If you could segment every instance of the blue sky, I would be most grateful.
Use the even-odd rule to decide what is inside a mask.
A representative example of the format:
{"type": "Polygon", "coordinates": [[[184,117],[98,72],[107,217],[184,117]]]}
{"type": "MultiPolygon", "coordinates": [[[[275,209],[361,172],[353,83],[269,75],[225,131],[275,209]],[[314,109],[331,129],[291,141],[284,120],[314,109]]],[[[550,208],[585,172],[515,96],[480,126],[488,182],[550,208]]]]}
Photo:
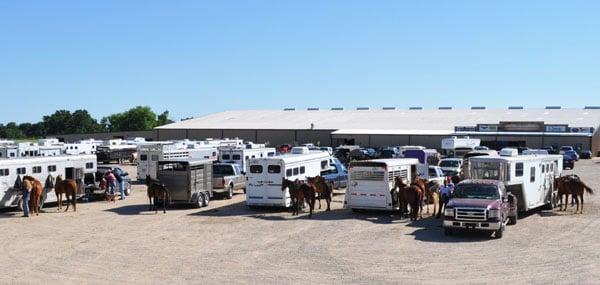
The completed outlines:
{"type": "Polygon", "coordinates": [[[138,105],[148,105],[157,111],[169,110],[175,119],[233,109],[256,109],[321,107],[444,106],[466,107],[476,105],[503,108],[510,105],[522,105],[527,107],[600,105],[600,1],[396,1],[24,1],[2,0],[0,4],[0,96],[3,100],[0,121],[35,121],[57,109],[87,108],[96,118],[138,105]]]}

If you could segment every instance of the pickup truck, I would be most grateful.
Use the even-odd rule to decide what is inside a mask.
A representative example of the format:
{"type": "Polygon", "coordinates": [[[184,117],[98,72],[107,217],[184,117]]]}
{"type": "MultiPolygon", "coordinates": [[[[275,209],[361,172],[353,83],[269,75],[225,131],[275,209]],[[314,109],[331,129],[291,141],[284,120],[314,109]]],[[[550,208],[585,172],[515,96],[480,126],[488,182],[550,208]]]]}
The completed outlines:
{"type": "Polygon", "coordinates": [[[465,180],[456,185],[454,192],[444,211],[444,217],[443,226],[445,235],[452,235],[454,231],[459,229],[487,231],[494,234],[496,238],[501,238],[507,224],[512,225],[516,224],[518,219],[517,210],[517,200],[515,196],[506,190],[505,186],[501,181],[491,180],[465,180]]]}
{"type": "Polygon", "coordinates": [[[214,163],[213,166],[213,177],[212,175],[213,192],[217,194],[222,194],[228,199],[232,198],[235,190],[243,189],[245,193],[246,183],[246,179],[245,174],[240,168],[238,164],[228,163],[214,163]]]}
{"type": "Polygon", "coordinates": [[[334,189],[346,188],[348,181],[348,172],[345,166],[336,158],[331,158],[329,163],[331,168],[322,171],[321,174],[325,179],[333,184],[334,189]]]}
{"type": "Polygon", "coordinates": [[[438,185],[443,185],[444,181],[446,178],[441,167],[437,166],[429,166],[428,169],[428,173],[427,178],[428,182],[436,181],[440,184],[438,185]]]}

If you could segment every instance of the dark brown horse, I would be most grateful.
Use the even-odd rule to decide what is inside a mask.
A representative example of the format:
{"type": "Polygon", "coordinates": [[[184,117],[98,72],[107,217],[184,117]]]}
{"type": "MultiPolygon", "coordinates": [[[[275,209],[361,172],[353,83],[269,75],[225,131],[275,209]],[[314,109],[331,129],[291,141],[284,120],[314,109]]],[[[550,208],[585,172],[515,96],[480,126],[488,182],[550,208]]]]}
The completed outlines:
{"type": "Polygon", "coordinates": [[[400,218],[402,219],[404,215],[408,212],[408,202],[409,200],[407,192],[409,191],[407,185],[403,182],[401,177],[400,176],[396,176],[395,178],[394,176],[394,184],[392,189],[392,193],[396,188],[398,192],[396,193],[397,201],[398,199],[400,218]]]}
{"type": "Polygon", "coordinates": [[[292,207],[292,215],[298,215],[301,208],[304,203],[305,198],[303,193],[300,189],[301,184],[299,180],[292,181],[284,178],[282,178],[282,186],[281,191],[285,191],[287,188],[290,195],[292,207]]]}
{"type": "Polygon", "coordinates": [[[302,183],[300,186],[299,190],[302,192],[305,199],[309,205],[309,218],[312,218],[312,216],[314,209],[316,197],[316,192],[315,188],[311,185],[306,183],[302,183]]]}
{"type": "Polygon", "coordinates": [[[418,200],[419,209],[418,210],[419,217],[422,218],[422,217],[424,198],[427,191],[427,181],[426,179],[422,179],[420,176],[416,176],[411,184],[411,186],[416,186],[421,190],[416,193],[418,200]]]}
{"type": "Polygon", "coordinates": [[[158,211],[157,203],[159,199],[162,201],[163,207],[163,213],[166,214],[166,206],[168,202],[169,197],[168,190],[165,185],[159,182],[154,180],[148,175],[146,178],[147,191],[147,195],[149,200],[149,209],[150,211],[154,209],[156,214],[158,211]]]}
{"type": "Polygon", "coordinates": [[[54,186],[57,197],[58,205],[58,210],[62,209],[62,195],[64,194],[67,200],[67,206],[64,212],[68,211],[70,204],[73,204],[73,208],[76,213],[76,202],[77,184],[75,180],[71,179],[63,179],[61,175],[56,177],[55,188],[54,186]]]}
{"type": "MultiPolygon", "coordinates": [[[[410,211],[409,216],[411,220],[416,221],[420,217],[420,213],[422,209],[423,193],[422,189],[419,186],[412,184],[409,186],[404,183],[401,178],[397,177],[394,187],[396,187],[399,189],[398,196],[398,201],[405,201],[410,207],[410,211]]],[[[401,205],[400,210],[401,218],[403,211],[406,207],[401,205]]]]}
{"type": "MultiPolygon", "coordinates": [[[[439,192],[440,188],[440,184],[436,181],[432,181],[430,182],[423,178],[417,177],[413,183],[414,184],[420,187],[424,194],[424,201],[426,209],[426,213],[429,214],[429,204],[434,203],[433,215],[435,216],[437,211],[437,207],[439,203],[440,196],[439,192]]],[[[421,210],[422,212],[422,207],[421,210]]]]}
{"type": "Polygon", "coordinates": [[[43,197],[43,192],[44,190],[41,182],[35,178],[31,176],[23,176],[23,184],[24,188],[31,191],[30,198],[30,208],[29,206],[30,212],[35,213],[37,217],[39,214],[40,207],[43,197]]]}
{"type": "Polygon", "coordinates": [[[578,212],[583,215],[584,193],[586,191],[590,194],[594,194],[593,190],[588,186],[577,176],[563,176],[555,179],[555,184],[557,188],[560,199],[560,207],[559,211],[562,211],[563,200],[562,197],[566,196],[564,205],[565,205],[564,211],[566,211],[568,203],[568,196],[572,195],[576,203],[577,207],[575,213],[576,215],[578,212]],[[579,204],[579,198],[581,198],[581,209],[580,211],[579,204]]]}
{"type": "Polygon", "coordinates": [[[316,199],[318,199],[319,203],[319,209],[321,209],[321,198],[325,198],[327,205],[326,211],[330,211],[330,205],[332,200],[333,190],[333,186],[326,179],[321,176],[317,176],[312,178],[310,177],[306,177],[309,184],[314,187],[317,195],[316,199]]]}

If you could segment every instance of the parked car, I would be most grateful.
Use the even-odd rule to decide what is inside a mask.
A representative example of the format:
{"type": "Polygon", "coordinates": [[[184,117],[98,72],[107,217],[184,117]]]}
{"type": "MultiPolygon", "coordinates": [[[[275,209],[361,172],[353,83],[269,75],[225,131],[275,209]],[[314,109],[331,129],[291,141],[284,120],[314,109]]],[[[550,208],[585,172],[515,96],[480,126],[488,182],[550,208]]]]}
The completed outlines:
{"type": "Polygon", "coordinates": [[[507,191],[503,182],[495,180],[466,180],[459,183],[455,188],[452,199],[449,201],[444,211],[444,217],[443,226],[445,235],[452,235],[454,231],[459,229],[470,230],[477,230],[493,232],[496,238],[501,238],[505,229],[506,224],[513,225],[517,223],[517,199],[513,194],[507,191]]]}
{"type": "Polygon", "coordinates": [[[232,198],[235,190],[245,189],[246,185],[246,181],[245,174],[240,168],[238,164],[228,163],[214,163],[213,166],[212,182],[213,186],[213,193],[218,194],[224,195],[228,199],[232,198]]]}
{"type": "Polygon", "coordinates": [[[566,168],[573,169],[574,169],[575,164],[575,160],[572,156],[565,154],[563,154],[563,169],[568,169],[566,168]]]}
{"type": "Polygon", "coordinates": [[[588,150],[584,150],[586,151],[582,151],[580,157],[582,159],[591,159],[592,157],[592,151],[588,150]]]}
{"type": "Polygon", "coordinates": [[[400,153],[398,149],[396,148],[385,148],[381,150],[380,157],[385,159],[394,158],[398,158],[400,157],[400,153]]]}
{"type": "Polygon", "coordinates": [[[474,150],[490,150],[490,148],[486,146],[476,146],[475,145],[474,150]]]}
{"type": "Polygon", "coordinates": [[[576,151],[570,150],[572,151],[565,151],[564,154],[565,155],[571,156],[575,161],[578,161],[580,157],[579,154],[578,155],[576,151]]]}
{"type": "Polygon", "coordinates": [[[549,153],[547,154],[559,154],[559,151],[555,148],[552,146],[544,146],[546,147],[542,147],[541,149],[545,150],[549,153]]]}
{"type": "Polygon", "coordinates": [[[345,166],[336,158],[331,158],[330,163],[331,168],[321,171],[321,175],[328,181],[332,183],[334,189],[346,188],[348,180],[348,172],[345,166]]]}
{"type": "Polygon", "coordinates": [[[518,154],[520,155],[525,151],[531,149],[527,147],[518,147],[517,150],[518,150],[518,154]]]}
{"type": "Polygon", "coordinates": [[[566,152],[567,151],[574,151],[574,147],[572,146],[561,146],[559,150],[559,153],[562,154],[566,152]]]}
{"type": "Polygon", "coordinates": [[[445,176],[454,176],[460,173],[461,167],[463,163],[463,159],[459,158],[446,158],[441,160],[440,161],[439,166],[440,166],[445,176]]]}

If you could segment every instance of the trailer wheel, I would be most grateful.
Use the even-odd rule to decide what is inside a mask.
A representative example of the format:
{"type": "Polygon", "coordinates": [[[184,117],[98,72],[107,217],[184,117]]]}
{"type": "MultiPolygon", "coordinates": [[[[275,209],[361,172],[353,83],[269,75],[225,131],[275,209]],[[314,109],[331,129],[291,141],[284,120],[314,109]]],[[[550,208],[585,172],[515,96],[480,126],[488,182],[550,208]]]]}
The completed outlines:
{"type": "Polygon", "coordinates": [[[450,228],[444,228],[444,235],[447,236],[452,236],[453,234],[453,230],[450,228]]]}
{"type": "Polygon", "coordinates": [[[227,189],[226,198],[228,199],[232,199],[234,194],[233,188],[234,187],[230,184],[227,189]]]}
{"type": "Polygon", "coordinates": [[[193,204],[194,208],[199,208],[203,207],[204,203],[204,195],[203,195],[200,193],[199,192],[196,196],[196,197],[193,204]]]}
{"type": "Polygon", "coordinates": [[[210,198],[208,193],[206,192],[202,193],[199,195],[203,196],[203,205],[204,207],[209,206],[209,202],[210,198]]]}

